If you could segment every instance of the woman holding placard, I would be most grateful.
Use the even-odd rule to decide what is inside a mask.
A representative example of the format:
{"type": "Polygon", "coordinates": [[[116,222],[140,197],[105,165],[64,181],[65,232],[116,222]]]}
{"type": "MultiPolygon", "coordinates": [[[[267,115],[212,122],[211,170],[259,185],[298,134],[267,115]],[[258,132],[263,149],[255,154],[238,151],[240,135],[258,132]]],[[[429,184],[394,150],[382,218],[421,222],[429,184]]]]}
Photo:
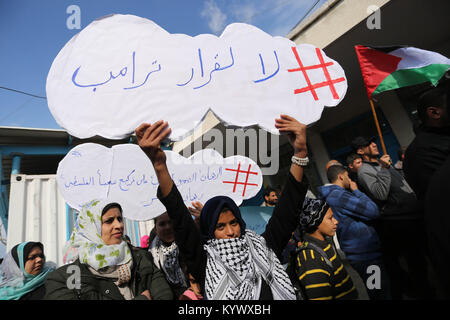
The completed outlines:
{"type": "Polygon", "coordinates": [[[160,145],[161,141],[171,133],[166,122],[160,121],[153,124],[143,124],[135,130],[139,145],[152,162],[159,182],[158,197],[165,206],[174,228],[176,241],[181,254],[185,257],[188,270],[200,283],[204,291],[206,300],[292,300],[296,299],[293,287],[279,260],[283,251],[298,223],[299,211],[304,200],[308,185],[303,175],[303,166],[307,165],[306,126],[289,116],[282,115],[280,119],[275,119],[275,127],[282,133],[287,133],[294,150],[293,163],[283,193],[265,230],[261,236],[246,228],[238,207],[231,198],[221,196],[212,198],[205,203],[200,216],[200,229],[196,226],[177,189],[166,166],[166,156],[160,145]]]}

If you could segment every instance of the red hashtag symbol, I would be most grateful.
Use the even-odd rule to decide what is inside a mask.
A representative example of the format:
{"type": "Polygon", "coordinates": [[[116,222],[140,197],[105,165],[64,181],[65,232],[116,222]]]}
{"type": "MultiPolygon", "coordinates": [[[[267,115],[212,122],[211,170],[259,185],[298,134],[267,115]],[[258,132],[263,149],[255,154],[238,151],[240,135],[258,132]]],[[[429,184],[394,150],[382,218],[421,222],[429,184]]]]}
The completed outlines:
{"type": "Polygon", "coordinates": [[[319,100],[317,94],[315,90],[322,87],[329,86],[329,87],[334,99],[339,99],[339,95],[338,95],[336,90],[334,84],[340,82],[345,81],[344,77],[332,80],[328,71],[327,67],[333,65],[333,62],[329,62],[325,63],[323,57],[319,48],[316,48],[316,53],[318,57],[320,63],[316,65],[308,66],[305,67],[299,57],[296,47],[291,47],[293,52],[299,65],[299,68],[293,69],[288,69],[288,72],[292,72],[301,71],[307,83],[307,87],[302,88],[294,90],[294,94],[302,93],[310,90],[313,96],[314,100],[319,100]],[[306,71],[322,68],[326,79],[326,81],[314,84],[312,84],[310,80],[306,71]]]}
{"type": "Polygon", "coordinates": [[[244,185],[242,196],[245,196],[246,189],[248,185],[253,186],[258,186],[258,184],[248,183],[248,179],[250,174],[258,175],[258,173],[256,172],[252,172],[250,171],[251,167],[250,163],[247,171],[241,171],[240,168],[241,165],[239,161],[237,170],[235,169],[230,169],[226,168],[225,170],[229,171],[233,171],[236,172],[235,180],[233,181],[223,181],[223,183],[229,183],[234,184],[233,190],[233,194],[236,190],[237,184],[244,185]],[[241,173],[245,173],[246,175],[245,182],[240,182],[238,181],[240,172],[241,173]]]}

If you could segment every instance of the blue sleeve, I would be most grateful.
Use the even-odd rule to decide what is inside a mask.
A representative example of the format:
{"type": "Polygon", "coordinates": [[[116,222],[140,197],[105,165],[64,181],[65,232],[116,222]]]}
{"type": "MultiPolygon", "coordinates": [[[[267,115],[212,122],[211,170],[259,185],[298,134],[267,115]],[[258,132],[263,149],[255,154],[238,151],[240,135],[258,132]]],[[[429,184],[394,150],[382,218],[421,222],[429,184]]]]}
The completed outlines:
{"type": "Polygon", "coordinates": [[[351,192],[346,191],[341,193],[337,192],[333,192],[328,196],[326,200],[331,207],[337,207],[343,209],[345,214],[351,216],[367,221],[379,218],[379,213],[378,206],[366,195],[358,190],[351,192]]]}

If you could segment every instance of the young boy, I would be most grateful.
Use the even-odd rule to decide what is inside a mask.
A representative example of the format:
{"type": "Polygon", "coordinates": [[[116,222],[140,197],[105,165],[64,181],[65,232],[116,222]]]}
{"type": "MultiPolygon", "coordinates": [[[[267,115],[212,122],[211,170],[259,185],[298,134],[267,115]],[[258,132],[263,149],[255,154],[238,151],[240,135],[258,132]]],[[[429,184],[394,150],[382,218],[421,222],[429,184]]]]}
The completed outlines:
{"type": "Polygon", "coordinates": [[[347,272],[332,242],[332,238],[336,232],[338,221],[334,218],[331,210],[327,203],[321,200],[306,198],[300,216],[300,225],[303,235],[303,242],[299,247],[295,255],[295,260],[291,260],[291,264],[294,264],[295,278],[291,280],[298,283],[304,299],[313,300],[357,299],[357,292],[350,276],[347,272]]]}

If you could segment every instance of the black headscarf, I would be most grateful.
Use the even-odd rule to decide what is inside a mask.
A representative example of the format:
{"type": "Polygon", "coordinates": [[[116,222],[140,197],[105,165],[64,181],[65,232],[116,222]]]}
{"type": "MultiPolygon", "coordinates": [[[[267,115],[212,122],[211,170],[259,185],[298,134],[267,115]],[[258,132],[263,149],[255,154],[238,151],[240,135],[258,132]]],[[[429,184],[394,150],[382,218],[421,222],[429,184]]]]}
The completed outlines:
{"type": "MultiPolygon", "coordinates": [[[[24,246],[23,251],[23,259],[24,265],[28,259],[29,254],[34,247],[39,247],[42,251],[44,254],[44,248],[42,243],[38,242],[29,242],[24,246]]],[[[19,267],[20,269],[20,264],[17,250],[20,243],[12,248],[11,253],[13,257],[14,260],[19,267]]]]}
{"type": "Polygon", "coordinates": [[[216,238],[214,234],[216,225],[220,214],[223,208],[226,207],[230,210],[238,221],[241,229],[241,234],[242,236],[245,232],[246,225],[242,217],[239,209],[235,202],[229,197],[225,196],[217,196],[208,200],[205,204],[201,212],[200,219],[200,230],[204,241],[216,238]]]}

